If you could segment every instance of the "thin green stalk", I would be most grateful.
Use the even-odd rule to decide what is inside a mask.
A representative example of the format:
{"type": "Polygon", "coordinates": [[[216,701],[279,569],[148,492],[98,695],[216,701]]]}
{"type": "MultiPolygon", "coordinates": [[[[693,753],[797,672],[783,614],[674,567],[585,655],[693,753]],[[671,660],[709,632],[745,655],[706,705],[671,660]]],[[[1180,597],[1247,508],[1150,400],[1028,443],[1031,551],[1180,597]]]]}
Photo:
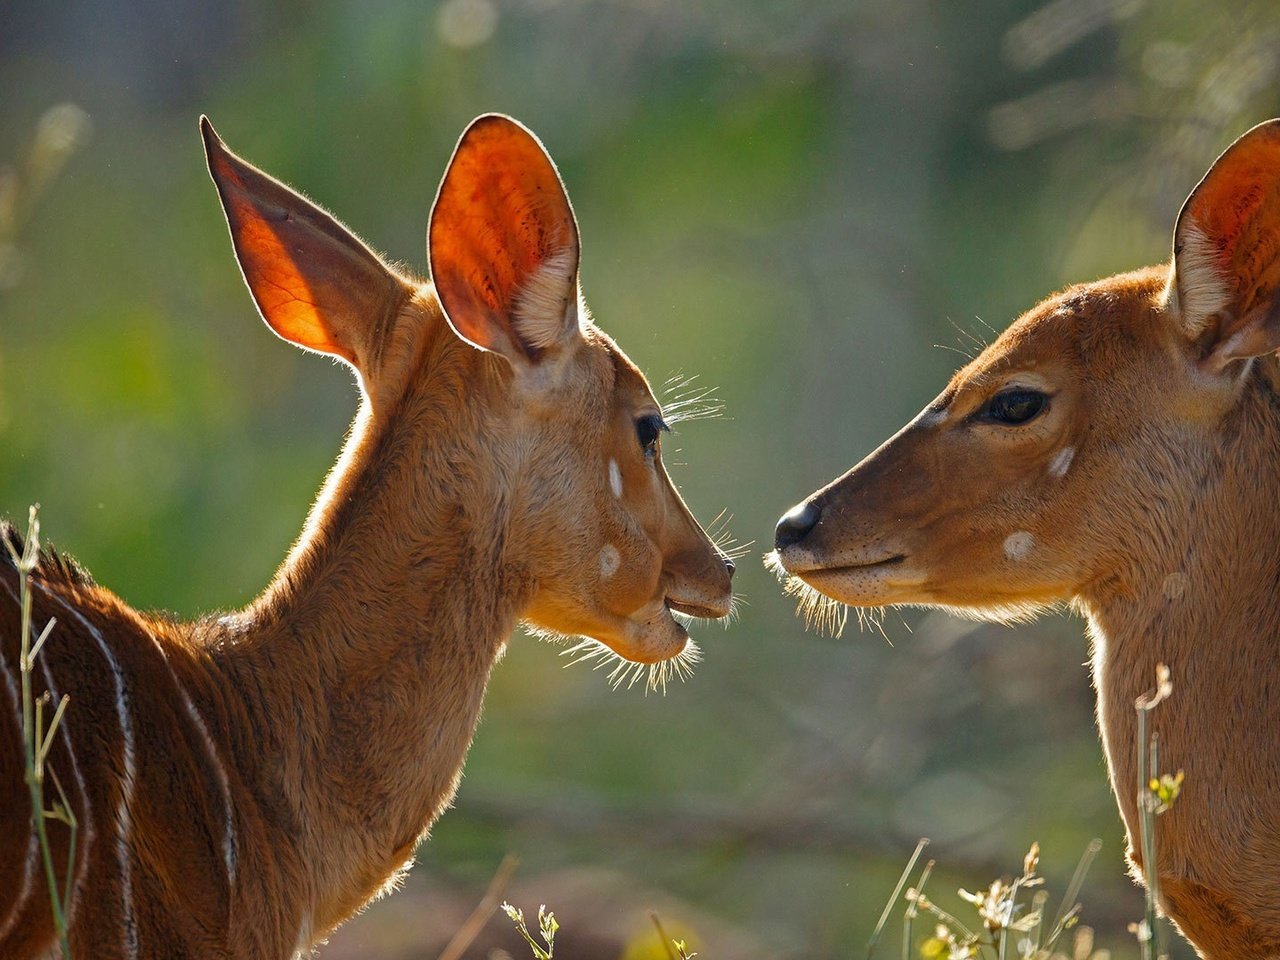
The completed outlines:
{"type": "Polygon", "coordinates": [[[66,794],[54,769],[50,767],[48,771],[58,792],[63,815],[62,819],[69,829],[67,860],[65,875],[65,886],[61,895],[63,904],[69,904],[71,896],[71,888],[76,852],[78,823],[67,799],[66,794]]]}
{"type": "Polygon", "coordinates": [[[20,673],[23,743],[25,758],[25,779],[28,784],[33,825],[38,840],[56,933],[64,960],[71,959],[65,908],[70,896],[70,886],[77,831],[77,822],[60,784],[53,777],[60,796],[60,804],[53,810],[46,809],[44,791],[45,763],[59,724],[63,718],[69,697],[63,696],[46,729],[44,721],[44,704],[50,700],[47,692],[38,698],[33,697],[32,678],[36,656],[48,638],[55,621],[50,620],[32,643],[32,597],[29,578],[37,565],[39,553],[39,525],[36,506],[30,509],[28,533],[20,555],[9,546],[10,553],[19,574],[19,601],[21,612],[19,669],[20,673]],[[48,820],[60,820],[70,829],[68,860],[65,891],[59,890],[47,828],[48,820]]]}
{"type": "Polygon", "coordinates": [[[1158,664],[1156,670],[1157,682],[1154,692],[1138,698],[1135,702],[1137,725],[1136,747],[1137,755],[1137,808],[1139,827],[1139,844],[1142,855],[1145,896],[1144,929],[1138,931],[1142,960],[1163,960],[1167,955],[1164,950],[1158,908],[1159,894],[1155,821],[1157,813],[1157,800],[1150,783],[1158,776],[1158,734],[1148,735],[1148,715],[1173,692],[1169,669],[1163,664],[1158,664]]]}
{"type": "Polygon", "coordinates": [[[921,838],[902,873],[896,886],[883,911],[867,945],[867,960],[871,960],[883,930],[892,911],[899,899],[912,871],[922,852],[929,842],[928,838],[921,838]]]}
{"type": "Polygon", "coordinates": [[[1145,899],[1145,917],[1150,935],[1151,951],[1156,958],[1163,957],[1162,931],[1158,923],[1159,881],[1157,865],[1156,816],[1152,793],[1149,786],[1149,780],[1158,775],[1158,734],[1152,734],[1149,743],[1149,763],[1146,771],[1140,772],[1141,796],[1142,809],[1140,813],[1141,839],[1143,853],[1146,894],[1145,899]]]}

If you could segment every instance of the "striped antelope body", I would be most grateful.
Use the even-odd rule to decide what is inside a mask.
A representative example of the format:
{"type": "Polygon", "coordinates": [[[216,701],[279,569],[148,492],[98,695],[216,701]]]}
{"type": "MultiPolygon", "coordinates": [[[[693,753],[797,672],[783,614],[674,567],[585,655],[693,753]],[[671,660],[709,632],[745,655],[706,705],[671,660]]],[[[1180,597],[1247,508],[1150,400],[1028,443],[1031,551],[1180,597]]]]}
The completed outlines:
{"type": "MultiPolygon", "coordinates": [[[[451,799],[476,725],[489,672],[515,623],[592,639],[620,658],[660,670],[693,654],[687,634],[671,613],[717,618],[728,613],[732,568],[686,509],[660,463],[662,413],[643,376],[589,318],[577,292],[578,231],[557,172],[536,138],[508,117],[485,116],[461,138],[432,209],[427,247],[433,283],[419,282],[389,267],[329,215],[231,153],[202,120],[207,156],[245,279],[266,323],[285,340],[344,359],[358,374],[362,402],[348,441],[291,553],[264,592],[244,610],[189,623],[137,612],[68,561],[46,551],[32,577],[35,627],[58,620],[35,665],[34,689],[73,698],[48,759],[81,826],[68,909],[71,947],[78,957],[285,959],[309,951],[327,932],[395,883],[420,839],[451,799]]],[[[6,557],[0,570],[0,958],[43,957],[53,942],[51,911],[34,842],[18,726],[18,575],[6,557]]],[[[66,863],[67,830],[50,823],[54,861],[66,863]]]]}

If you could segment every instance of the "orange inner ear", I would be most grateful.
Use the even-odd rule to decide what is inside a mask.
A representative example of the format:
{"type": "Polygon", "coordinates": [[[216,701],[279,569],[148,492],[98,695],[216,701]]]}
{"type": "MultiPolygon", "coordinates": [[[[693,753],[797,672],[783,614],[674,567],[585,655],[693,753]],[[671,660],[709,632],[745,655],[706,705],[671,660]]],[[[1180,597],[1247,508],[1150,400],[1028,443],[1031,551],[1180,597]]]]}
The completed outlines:
{"type": "Polygon", "coordinates": [[[1268,303],[1280,284],[1280,124],[1273,122],[1248,132],[1221,156],[1193,193],[1186,212],[1217,248],[1217,266],[1220,274],[1235,284],[1233,311],[1240,318],[1256,307],[1268,303]]]}
{"type": "Polygon", "coordinates": [[[486,349],[502,349],[502,339],[533,358],[537,350],[522,341],[511,321],[513,302],[525,281],[552,256],[572,255],[576,267],[578,236],[575,218],[556,169],[540,143],[529,132],[508,118],[492,116],[478,119],[462,137],[437,196],[430,223],[428,249],[433,282],[450,321],[461,336],[486,349]]]}
{"type": "Polygon", "coordinates": [[[220,189],[235,243],[239,261],[247,283],[264,318],[276,333],[285,339],[311,349],[341,356],[349,362],[355,363],[355,353],[351,346],[340,342],[331,335],[316,306],[311,289],[297,262],[271,224],[269,217],[276,214],[281,221],[288,221],[288,212],[255,204],[231,158],[225,152],[210,150],[210,164],[220,189]]]}

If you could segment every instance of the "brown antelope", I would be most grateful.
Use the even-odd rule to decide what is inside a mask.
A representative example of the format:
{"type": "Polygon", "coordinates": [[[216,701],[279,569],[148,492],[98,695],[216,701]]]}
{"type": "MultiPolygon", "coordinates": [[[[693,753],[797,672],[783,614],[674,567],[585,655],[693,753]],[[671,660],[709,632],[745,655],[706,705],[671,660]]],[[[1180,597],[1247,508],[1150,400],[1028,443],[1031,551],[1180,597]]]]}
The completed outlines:
{"type": "Polygon", "coordinates": [[[795,587],[863,608],[899,604],[937,606],[996,620],[1024,617],[1053,604],[1072,604],[1089,619],[1099,720],[1113,788],[1129,835],[1131,862],[1139,867],[1134,703],[1153,685],[1157,662],[1171,667],[1176,692],[1151,715],[1164,767],[1187,772],[1178,804],[1158,819],[1157,873],[1164,909],[1205,958],[1280,958],[1280,358],[1280,119],[1246,133],[1217,160],[1183,206],[1174,231],[1172,263],[1069,288],[1030,310],[952,380],[916,418],[862,462],[784,515],[776,530],[776,559],[795,587]]]}
{"type": "MultiPolygon", "coordinates": [[[[343,359],[358,375],[363,399],[349,437],[292,551],[264,593],[241,612],[184,623],[135,611],[72,565],[48,553],[32,578],[37,627],[58,620],[34,672],[38,689],[72,697],[50,758],[81,826],[69,908],[72,951],[93,958],[284,958],[304,953],[327,932],[396,882],[428,828],[454,796],[491,668],[518,620],[552,633],[593,638],[621,658],[661,670],[691,653],[687,632],[672,613],[719,619],[728,612],[732,566],[687,511],[660,462],[663,413],[639,370],[591,321],[578,293],[579,240],[576,220],[553,163],[532,134],[510,118],[485,115],[464,132],[441,185],[428,226],[429,285],[391,268],[328,214],[230,152],[202,119],[207,157],[245,279],[265,321],[284,340],[343,359]]],[[[0,958],[41,955],[51,944],[50,906],[36,857],[14,712],[8,709],[0,731],[0,958]]],[[[11,695],[15,689],[18,625],[15,569],[0,565],[0,671],[11,695]]],[[[53,823],[54,861],[65,860],[66,832],[53,823]]]]}

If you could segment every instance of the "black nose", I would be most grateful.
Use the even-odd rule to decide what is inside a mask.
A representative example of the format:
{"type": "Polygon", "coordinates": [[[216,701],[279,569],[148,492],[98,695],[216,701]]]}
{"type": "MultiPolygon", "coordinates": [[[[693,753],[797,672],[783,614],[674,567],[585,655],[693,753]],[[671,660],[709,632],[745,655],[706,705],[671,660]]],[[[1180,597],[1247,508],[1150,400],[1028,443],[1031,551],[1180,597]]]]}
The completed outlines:
{"type": "Polygon", "coordinates": [[[726,556],[723,559],[726,570],[730,578],[732,578],[736,570],[736,565],[732,559],[726,556]]]}
{"type": "Polygon", "coordinates": [[[780,550],[798,543],[804,539],[818,523],[821,511],[813,501],[806,501],[787,512],[779,521],[775,530],[775,547],[780,550]]]}

